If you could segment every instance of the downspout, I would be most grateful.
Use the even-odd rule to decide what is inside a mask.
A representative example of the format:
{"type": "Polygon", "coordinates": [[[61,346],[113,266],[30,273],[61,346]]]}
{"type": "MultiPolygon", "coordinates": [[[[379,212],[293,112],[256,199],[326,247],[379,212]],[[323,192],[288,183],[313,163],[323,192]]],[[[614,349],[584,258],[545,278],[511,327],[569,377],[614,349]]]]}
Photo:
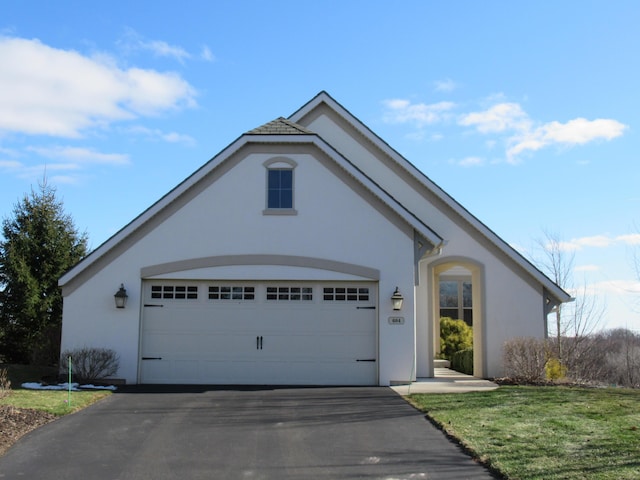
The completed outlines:
{"type": "Polygon", "coordinates": [[[439,255],[446,244],[444,240],[435,245],[427,240],[414,229],[414,284],[415,286],[419,285],[420,276],[419,273],[419,263],[422,259],[439,255]]]}

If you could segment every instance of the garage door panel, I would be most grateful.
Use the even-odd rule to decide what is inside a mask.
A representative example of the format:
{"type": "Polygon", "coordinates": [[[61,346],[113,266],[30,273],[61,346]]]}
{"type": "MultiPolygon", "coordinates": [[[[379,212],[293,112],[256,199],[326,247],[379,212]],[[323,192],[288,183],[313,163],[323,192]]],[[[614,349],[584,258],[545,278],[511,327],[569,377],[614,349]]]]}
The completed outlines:
{"type": "Polygon", "coordinates": [[[375,343],[371,335],[355,334],[312,335],[294,334],[292,335],[268,335],[263,337],[263,347],[261,352],[264,356],[285,351],[292,357],[306,357],[318,359],[324,359],[329,356],[344,359],[351,358],[356,359],[365,356],[375,356],[375,343]]]}
{"type": "Polygon", "coordinates": [[[245,334],[216,332],[218,333],[172,333],[166,332],[149,332],[145,337],[145,346],[144,351],[145,355],[159,355],[163,353],[170,355],[207,356],[220,352],[221,355],[225,355],[229,352],[247,352],[255,348],[256,341],[254,336],[245,334]]]}
{"type": "Polygon", "coordinates": [[[321,361],[329,355],[342,361],[355,361],[361,358],[375,358],[375,345],[370,335],[333,335],[315,336],[299,334],[295,335],[276,335],[258,336],[236,335],[209,335],[205,336],[183,335],[149,335],[144,355],[167,360],[185,358],[194,358],[203,360],[216,359],[226,359],[235,360],[247,358],[252,361],[267,361],[272,358],[281,358],[284,352],[289,362],[303,360],[321,361]]]}
{"type": "MultiPolygon", "coordinates": [[[[162,359],[141,361],[140,376],[142,383],[239,384],[297,384],[368,385],[377,384],[377,364],[376,285],[358,286],[366,295],[365,301],[345,301],[344,287],[329,289],[337,294],[327,303],[323,285],[266,289],[269,285],[244,282],[244,290],[251,293],[249,301],[226,301],[221,298],[223,288],[183,282],[182,287],[160,285],[155,287],[155,293],[167,290],[192,292],[193,298],[147,298],[144,304],[154,303],[163,307],[145,307],[142,330],[142,357],[162,359]],[[310,301],[300,301],[301,295],[293,296],[304,288],[310,301]],[[269,301],[266,294],[270,291],[279,293],[269,301]]],[[[145,282],[145,290],[149,296],[154,282],[145,282]]]]}

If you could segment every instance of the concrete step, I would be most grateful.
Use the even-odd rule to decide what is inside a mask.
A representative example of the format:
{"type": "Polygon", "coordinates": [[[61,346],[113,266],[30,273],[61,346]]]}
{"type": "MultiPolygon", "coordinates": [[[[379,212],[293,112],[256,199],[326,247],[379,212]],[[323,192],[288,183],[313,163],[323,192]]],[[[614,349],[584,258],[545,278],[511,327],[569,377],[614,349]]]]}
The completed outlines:
{"type": "Polygon", "coordinates": [[[434,362],[434,368],[450,368],[450,361],[442,359],[435,359],[434,362]]]}

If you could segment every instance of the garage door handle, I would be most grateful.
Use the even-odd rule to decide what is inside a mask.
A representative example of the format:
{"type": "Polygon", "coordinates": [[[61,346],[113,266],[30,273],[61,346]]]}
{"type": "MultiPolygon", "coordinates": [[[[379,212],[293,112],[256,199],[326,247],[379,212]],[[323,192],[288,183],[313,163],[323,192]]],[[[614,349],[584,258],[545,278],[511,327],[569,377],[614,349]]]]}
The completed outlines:
{"type": "Polygon", "coordinates": [[[355,361],[360,362],[376,362],[376,361],[375,357],[374,359],[358,359],[355,361]]]}
{"type": "Polygon", "coordinates": [[[256,346],[258,350],[262,350],[263,348],[263,337],[261,336],[257,336],[256,339],[256,346]]]}
{"type": "Polygon", "coordinates": [[[161,308],[165,305],[159,304],[144,304],[144,307],[157,307],[161,308]]]}
{"type": "Polygon", "coordinates": [[[360,309],[365,309],[370,310],[374,310],[377,308],[374,306],[359,306],[355,308],[360,309]]]}
{"type": "Polygon", "coordinates": [[[162,357],[142,357],[142,360],[162,360],[162,357]]]}

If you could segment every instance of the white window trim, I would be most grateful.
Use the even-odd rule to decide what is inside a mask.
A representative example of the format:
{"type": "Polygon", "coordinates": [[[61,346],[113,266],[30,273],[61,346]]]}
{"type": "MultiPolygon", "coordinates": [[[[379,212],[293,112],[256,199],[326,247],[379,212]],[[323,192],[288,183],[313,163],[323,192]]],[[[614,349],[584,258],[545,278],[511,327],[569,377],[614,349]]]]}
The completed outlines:
{"type": "Polygon", "coordinates": [[[263,215],[284,215],[286,216],[297,215],[297,211],[295,208],[296,186],[295,177],[295,169],[298,163],[291,159],[284,157],[274,157],[262,163],[266,170],[265,179],[265,204],[266,208],[262,211],[263,215]],[[268,208],[268,204],[269,170],[276,169],[280,170],[284,169],[288,169],[292,171],[292,208],[268,208]]]}

